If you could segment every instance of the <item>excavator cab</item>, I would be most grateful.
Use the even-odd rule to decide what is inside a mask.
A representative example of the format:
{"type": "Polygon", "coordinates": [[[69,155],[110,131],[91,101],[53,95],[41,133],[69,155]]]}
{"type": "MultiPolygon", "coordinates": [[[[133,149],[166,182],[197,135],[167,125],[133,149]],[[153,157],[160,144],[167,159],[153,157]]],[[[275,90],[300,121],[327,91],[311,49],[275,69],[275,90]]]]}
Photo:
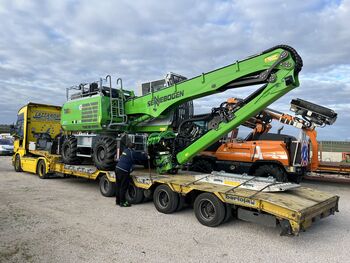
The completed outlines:
{"type": "MultiPolygon", "coordinates": [[[[188,119],[192,117],[194,112],[193,105],[193,101],[189,101],[180,105],[168,115],[162,118],[159,118],[155,120],[147,121],[147,126],[154,126],[167,125],[171,126],[175,130],[177,130],[181,122],[188,119]]],[[[188,79],[184,76],[169,71],[163,79],[156,80],[142,83],[140,88],[141,88],[142,97],[149,94],[182,82],[188,79]]]]}

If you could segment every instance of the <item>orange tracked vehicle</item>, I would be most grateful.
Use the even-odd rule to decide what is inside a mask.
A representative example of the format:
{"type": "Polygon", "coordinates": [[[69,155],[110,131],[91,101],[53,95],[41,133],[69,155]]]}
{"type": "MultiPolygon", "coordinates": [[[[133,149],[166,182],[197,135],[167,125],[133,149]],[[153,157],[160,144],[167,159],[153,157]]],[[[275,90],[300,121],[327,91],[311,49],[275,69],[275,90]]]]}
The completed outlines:
{"type": "MultiPolygon", "coordinates": [[[[242,140],[236,138],[238,130],[233,131],[230,137],[220,141],[210,147],[194,158],[191,167],[192,170],[204,172],[210,172],[214,170],[238,173],[246,173],[257,176],[270,176],[274,177],[280,181],[294,181],[299,182],[303,175],[308,171],[315,171],[320,167],[320,163],[318,159],[318,144],[316,139],[317,135],[315,128],[333,124],[337,118],[337,114],[333,110],[299,99],[291,100],[291,110],[302,117],[293,116],[274,110],[268,108],[261,112],[256,116],[246,121],[243,125],[253,129],[246,139],[242,140]],[[284,124],[293,126],[303,131],[303,139],[299,140],[292,136],[278,133],[269,133],[272,120],[276,120],[284,124]],[[313,153],[310,159],[310,147],[313,153]]],[[[227,103],[239,103],[239,99],[230,98],[227,103]]]]}

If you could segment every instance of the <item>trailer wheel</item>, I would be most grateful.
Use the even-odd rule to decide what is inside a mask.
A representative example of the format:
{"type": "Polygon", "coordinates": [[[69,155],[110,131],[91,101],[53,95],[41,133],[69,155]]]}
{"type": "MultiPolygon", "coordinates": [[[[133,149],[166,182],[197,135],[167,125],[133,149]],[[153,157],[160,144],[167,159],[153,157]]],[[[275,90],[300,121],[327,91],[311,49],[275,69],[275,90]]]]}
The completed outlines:
{"type": "Polygon", "coordinates": [[[155,190],[154,192],[153,199],[154,204],[157,210],[162,213],[169,214],[174,212],[177,210],[179,201],[179,195],[171,190],[169,186],[165,185],[159,185],[155,190]]]}
{"type": "Polygon", "coordinates": [[[225,217],[223,221],[223,223],[226,223],[230,221],[233,217],[233,207],[232,209],[231,205],[227,204],[225,204],[225,217]]]}
{"type": "Polygon", "coordinates": [[[180,194],[178,194],[179,198],[178,206],[177,207],[176,211],[180,211],[184,208],[186,199],[185,196],[184,196],[180,194]]]}
{"type": "Polygon", "coordinates": [[[144,192],[144,200],[143,200],[144,202],[151,201],[153,198],[153,191],[149,189],[146,189],[142,192],[144,192]]]}
{"type": "Polygon", "coordinates": [[[267,177],[271,176],[275,178],[278,182],[288,182],[288,177],[286,173],[282,168],[277,165],[271,164],[267,164],[269,165],[263,165],[257,168],[254,173],[254,176],[261,177],[267,177]]]}
{"type": "Polygon", "coordinates": [[[107,136],[101,136],[99,137],[98,137],[96,142],[93,148],[93,160],[95,165],[99,170],[103,170],[107,171],[114,170],[116,164],[114,159],[115,157],[117,146],[116,140],[114,138],[107,136]]]}
{"type": "Polygon", "coordinates": [[[105,175],[104,175],[100,178],[99,185],[101,194],[106,197],[110,197],[115,196],[116,193],[115,184],[109,181],[107,176],[105,175]]]}
{"type": "Polygon", "coordinates": [[[196,217],[200,223],[206,226],[213,227],[220,225],[224,220],[225,218],[226,210],[224,205],[214,194],[210,193],[201,193],[196,199],[194,203],[194,209],[196,217]]]}
{"type": "Polygon", "coordinates": [[[70,137],[65,137],[65,138],[62,144],[62,157],[63,163],[68,164],[75,164],[79,163],[79,158],[77,155],[77,149],[78,151],[77,143],[77,139],[73,136],[68,136],[70,137]]]}
{"type": "Polygon", "coordinates": [[[46,179],[48,178],[48,174],[46,172],[46,166],[45,161],[41,159],[41,161],[40,159],[37,165],[37,175],[38,175],[40,179],[46,179]]]}
{"type": "Polygon", "coordinates": [[[135,186],[134,184],[130,184],[130,185],[127,190],[126,195],[125,197],[127,201],[131,204],[138,204],[142,202],[144,198],[144,193],[143,189],[140,188],[135,186]]]}
{"type": "Polygon", "coordinates": [[[21,172],[23,171],[21,167],[21,162],[19,154],[18,153],[15,157],[14,166],[14,170],[17,172],[21,172]]]}

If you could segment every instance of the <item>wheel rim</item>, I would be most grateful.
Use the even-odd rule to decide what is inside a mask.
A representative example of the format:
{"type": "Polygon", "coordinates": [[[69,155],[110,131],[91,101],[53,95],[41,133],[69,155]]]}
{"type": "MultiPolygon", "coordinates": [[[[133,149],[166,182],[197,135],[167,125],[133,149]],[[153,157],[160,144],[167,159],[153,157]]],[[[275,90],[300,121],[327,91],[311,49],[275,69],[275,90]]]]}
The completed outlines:
{"type": "Polygon", "coordinates": [[[39,166],[39,176],[42,177],[44,173],[44,165],[41,163],[39,166]]]}
{"type": "Polygon", "coordinates": [[[103,184],[103,188],[104,192],[107,192],[109,188],[109,181],[108,180],[104,180],[103,184]]]}
{"type": "Polygon", "coordinates": [[[159,204],[162,208],[166,208],[168,206],[169,202],[169,196],[165,191],[161,191],[159,194],[158,198],[158,202],[159,204]]]}
{"type": "Polygon", "coordinates": [[[103,147],[99,147],[97,150],[97,157],[99,161],[101,161],[105,159],[105,157],[106,153],[104,148],[103,147]]]}
{"type": "Polygon", "coordinates": [[[20,164],[19,158],[20,157],[16,156],[15,165],[16,169],[19,169],[19,162],[20,164]]]}
{"type": "Polygon", "coordinates": [[[216,210],[214,205],[211,201],[206,199],[207,200],[201,200],[200,204],[199,202],[199,208],[201,218],[207,221],[211,221],[215,216],[216,214],[216,210]]]}

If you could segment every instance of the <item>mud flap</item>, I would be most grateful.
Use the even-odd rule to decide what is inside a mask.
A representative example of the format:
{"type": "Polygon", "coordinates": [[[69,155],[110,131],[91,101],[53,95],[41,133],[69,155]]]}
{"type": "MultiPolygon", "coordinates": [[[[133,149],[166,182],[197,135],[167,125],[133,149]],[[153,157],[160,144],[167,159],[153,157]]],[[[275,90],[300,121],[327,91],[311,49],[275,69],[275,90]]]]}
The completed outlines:
{"type": "Polygon", "coordinates": [[[288,220],[281,220],[280,219],[279,224],[281,228],[280,236],[283,236],[292,235],[292,229],[290,224],[288,220]]]}
{"type": "Polygon", "coordinates": [[[260,213],[256,211],[252,211],[241,208],[238,208],[237,211],[237,218],[241,219],[242,220],[258,224],[270,227],[276,227],[277,223],[276,217],[268,214],[260,213]]]}

